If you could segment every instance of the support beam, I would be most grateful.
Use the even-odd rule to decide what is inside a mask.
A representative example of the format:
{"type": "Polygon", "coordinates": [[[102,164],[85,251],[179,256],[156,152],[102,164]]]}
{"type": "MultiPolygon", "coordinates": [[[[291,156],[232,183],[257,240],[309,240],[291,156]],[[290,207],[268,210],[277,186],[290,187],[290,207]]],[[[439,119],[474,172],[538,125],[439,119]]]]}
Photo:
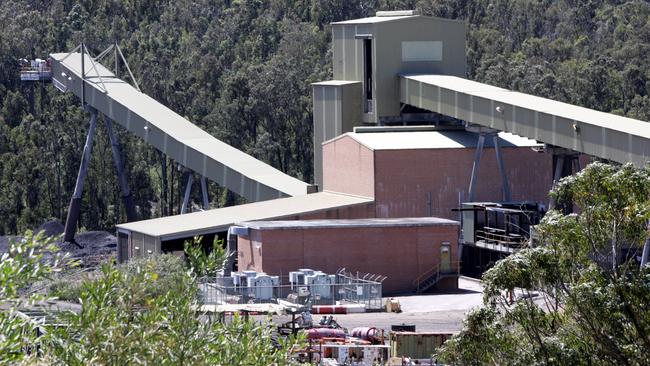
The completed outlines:
{"type": "Polygon", "coordinates": [[[162,184],[161,191],[161,216],[167,216],[168,212],[167,207],[168,201],[167,197],[168,189],[167,166],[167,160],[165,154],[162,152],[160,152],[161,164],[161,186],[162,184]]]}
{"type": "Polygon", "coordinates": [[[64,242],[74,242],[74,238],[77,224],[80,213],[80,209],[84,183],[87,173],[92,151],[94,134],[96,126],[97,110],[90,108],[91,117],[88,132],[86,138],[86,142],[83,149],[82,157],[76,182],[75,189],[71,198],[66,221],[64,235],[64,242]]]}
{"type": "Polygon", "coordinates": [[[203,210],[205,210],[209,209],[209,203],[207,187],[207,182],[205,177],[201,176],[200,180],[201,186],[203,205],[203,210]]]}
{"type": "Polygon", "coordinates": [[[193,179],[193,173],[189,171],[187,173],[187,181],[185,190],[184,194],[184,198],[181,209],[181,214],[185,214],[189,205],[189,201],[193,179]]]}
{"type": "Polygon", "coordinates": [[[111,143],[112,152],[118,180],[120,187],[124,203],[127,221],[128,222],[136,221],[137,217],[134,202],[128,184],[124,168],[123,160],[121,154],[121,150],[118,138],[114,131],[112,121],[109,117],[104,116],[106,127],[111,143]]]}
{"type": "Polygon", "coordinates": [[[477,180],[478,180],[478,174],[485,138],[485,134],[480,132],[478,143],[476,149],[475,156],[472,168],[472,172],[469,189],[469,202],[473,202],[475,200],[477,180]]]}
{"type": "Polygon", "coordinates": [[[643,248],[641,260],[641,264],[640,265],[642,269],[648,262],[648,261],[650,254],[650,238],[647,238],[645,242],[643,248]]]}
{"type": "Polygon", "coordinates": [[[504,164],[499,144],[499,138],[498,134],[493,134],[493,140],[497,162],[502,181],[503,199],[506,203],[512,201],[511,195],[508,182],[507,175],[504,164]]]}

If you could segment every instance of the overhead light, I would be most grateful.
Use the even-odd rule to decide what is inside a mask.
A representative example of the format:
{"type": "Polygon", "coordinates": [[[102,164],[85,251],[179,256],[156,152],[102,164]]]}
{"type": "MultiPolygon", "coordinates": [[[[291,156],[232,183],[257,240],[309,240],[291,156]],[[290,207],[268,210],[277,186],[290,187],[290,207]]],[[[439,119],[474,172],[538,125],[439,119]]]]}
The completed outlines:
{"type": "Polygon", "coordinates": [[[65,78],[67,75],[64,71],[63,73],[62,71],[61,76],[65,78]]]}
{"type": "Polygon", "coordinates": [[[580,132],[580,127],[577,122],[575,122],[572,124],[572,128],[573,128],[575,132],[580,132]]]}
{"type": "Polygon", "coordinates": [[[498,113],[504,113],[504,109],[500,106],[498,106],[495,108],[498,113]]]}

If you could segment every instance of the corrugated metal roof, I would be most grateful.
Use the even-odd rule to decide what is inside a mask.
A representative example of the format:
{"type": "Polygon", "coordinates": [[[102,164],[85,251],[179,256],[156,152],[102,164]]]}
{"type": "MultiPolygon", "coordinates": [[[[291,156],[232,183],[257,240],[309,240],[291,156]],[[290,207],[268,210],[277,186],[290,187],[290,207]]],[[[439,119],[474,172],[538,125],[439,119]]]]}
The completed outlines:
{"type": "MultiPolygon", "coordinates": [[[[478,142],[478,134],[466,131],[418,131],[414,132],[400,132],[346,133],[345,136],[349,136],[370,149],[375,150],[394,150],[429,149],[471,148],[476,147],[478,142]]],[[[533,140],[507,133],[498,133],[500,147],[537,147],[542,145],[533,140]]],[[[493,143],[492,139],[485,139],[485,147],[493,147],[493,143]]]]}
{"type": "Polygon", "coordinates": [[[160,237],[164,240],[179,238],[227,230],[227,228],[237,222],[260,220],[279,218],[285,218],[300,214],[316,212],[336,208],[371,203],[373,199],[330,192],[320,192],[307,195],[252,203],[180,215],[171,216],[117,225],[118,230],[141,233],[154,237],[160,237]]]}
{"type": "Polygon", "coordinates": [[[386,218],[364,219],[339,219],[317,220],[286,220],[245,222],[236,224],[258,230],[287,229],[304,229],[327,228],[360,228],[375,227],[379,228],[394,227],[409,227],[438,226],[459,225],[458,221],[451,220],[433,217],[417,217],[415,218],[386,218]]]}
{"type": "Polygon", "coordinates": [[[466,79],[460,77],[443,75],[405,75],[404,78],[475,96],[481,97],[508,104],[569,119],[648,138],[650,138],[650,123],[643,121],[620,116],[553,100],[532,95],[513,91],[466,79]]]}

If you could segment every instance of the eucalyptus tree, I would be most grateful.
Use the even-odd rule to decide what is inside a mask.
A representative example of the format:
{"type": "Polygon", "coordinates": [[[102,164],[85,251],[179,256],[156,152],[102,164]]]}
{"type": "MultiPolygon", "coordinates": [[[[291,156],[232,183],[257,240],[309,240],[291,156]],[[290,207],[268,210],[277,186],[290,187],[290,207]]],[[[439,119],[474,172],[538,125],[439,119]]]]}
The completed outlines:
{"type": "Polygon", "coordinates": [[[461,332],[445,344],[439,356],[449,363],[473,365],[492,364],[516,365],[533,364],[645,365],[650,363],[650,312],[647,306],[650,301],[650,266],[640,267],[638,261],[643,246],[648,236],[646,224],[650,216],[650,169],[637,169],[631,165],[617,166],[593,163],[574,176],[564,178],[550,194],[560,201],[572,202],[578,210],[573,215],[551,210],[536,229],[539,239],[534,247],[525,249],[499,262],[482,277],[485,283],[484,306],[469,314],[461,332]],[[514,291],[519,294],[514,302],[511,295],[514,291]]]}

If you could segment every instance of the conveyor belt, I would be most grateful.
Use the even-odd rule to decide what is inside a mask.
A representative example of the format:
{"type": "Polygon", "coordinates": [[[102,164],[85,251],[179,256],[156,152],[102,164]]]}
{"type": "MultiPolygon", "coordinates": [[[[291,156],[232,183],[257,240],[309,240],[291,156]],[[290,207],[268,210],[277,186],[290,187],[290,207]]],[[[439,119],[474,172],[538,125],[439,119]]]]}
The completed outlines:
{"type": "Polygon", "coordinates": [[[544,143],[569,149],[605,159],[622,163],[631,162],[640,167],[644,167],[650,158],[650,123],[581,107],[496,87],[454,76],[436,75],[402,75],[400,79],[400,101],[404,103],[473,123],[537,140],[544,143]]]}
{"type": "MultiPolygon", "coordinates": [[[[137,90],[126,82],[116,77],[111,71],[99,64],[95,64],[96,70],[92,66],[87,54],[85,60],[85,102],[118,123],[157,149],[184,166],[229,189],[244,197],[250,202],[266,200],[281,197],[304,195],[312,191],[314,187],[288,175],[217,139],[155,100],[137,90]]],[[[54,84],[59,89],[81,96],[81,53],[59,53],[51,54],[54,84]]]]}

